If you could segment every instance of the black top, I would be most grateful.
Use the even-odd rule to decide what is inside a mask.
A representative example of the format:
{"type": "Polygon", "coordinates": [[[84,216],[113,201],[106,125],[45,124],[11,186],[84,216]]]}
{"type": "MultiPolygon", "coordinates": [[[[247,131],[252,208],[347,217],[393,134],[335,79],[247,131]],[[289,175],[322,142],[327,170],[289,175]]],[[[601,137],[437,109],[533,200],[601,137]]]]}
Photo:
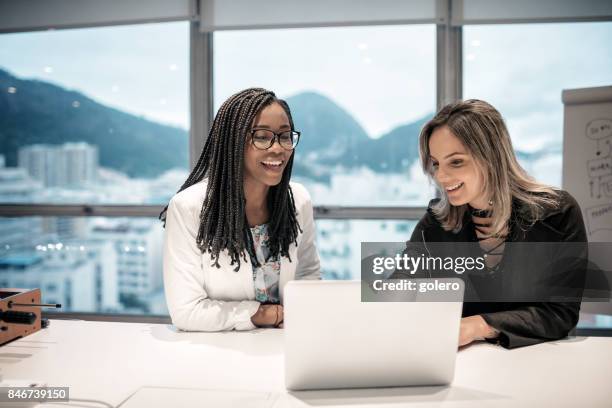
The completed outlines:
{"type": "MultiPolygon", "coordinates": [[[[499,336],[495,341],[507,348],[514,348],[564,338],[578,323],[581,290],[576,301],[531,301],[527,302],[511,301],[465,301],[463,309],[463,316],[481,315],[488,324],[500,332],[499,336]]],[[[519,204],[515,199],[509,226],[509,232],[506,242],[575,243],[586,243],[587,237],[580,207],[574,198],[567,192],[559,190],[560,199],[558,208],[546,210],[540,220],[531,225],[527,225],[519,204]]],[[[428,210],[414,230],[405,252],[415,255],[431,248],[433,243],[477,242],[475,228],[470,212],[466,211],[461,230],[457,232],[445,231],[434,215],[431,207],[440,200],[435,199],[430,202],[428,210]]],[[[482,276],[470,276],[470,285],[474,288],[489,293],[500,293],[517,281],[517,277],[512,275],[520,274],[519,281],[530,288],[535,281],[542,280],[543,268],[534,268],[527,257],[511,255],[508,247],[516,244],[507,244],[502,260],[503,265],[509,257],[514,268],[503,267],[482,276]]],[[[571,264],[561,279],[575,287],[584,286],[584,278],[586,271],[586,244],[579,244],[579,254],[572,258],[571,264]]],[[[415,278],[415,275],[396,270],[391,279],[415,278]]],[[[518,244],[531,247],[534,255],[545,251],[546,244],[536,245],[518,244]]],[[[544,280],[559,285],[560,274],[547,276],[544,280]]],[[[549,259],[557,260],[566,254],[554,253],[549,259]]],[[[566,267],[568,263],[564,260],[563,263],[566,267]]],[[[554,266],[555,272],[560,269],[554,266]]]]}

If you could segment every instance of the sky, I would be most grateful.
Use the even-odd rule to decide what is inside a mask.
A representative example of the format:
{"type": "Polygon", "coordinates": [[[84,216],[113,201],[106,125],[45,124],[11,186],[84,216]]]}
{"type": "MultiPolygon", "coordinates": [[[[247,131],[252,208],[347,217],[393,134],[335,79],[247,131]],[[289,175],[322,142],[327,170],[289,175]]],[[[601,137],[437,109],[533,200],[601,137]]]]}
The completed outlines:
{"type": "Polygon", "coordinates": [[[185,22],[48,31],[10,34],[0,34],[0,66],[20,78],[33,78],[55,83],[66,88],[79,91],[101,103],[160,122],[174,125],[187,129],[189,125],[188,105],[189,101],[189,23],[185,22]]]}
{"type": "MultiPolygon", "coordinates": [[[[233,31],[221,31],[214,34],[214,84],[215,108],[234,92],[250,86],[262,86],[273,90],[282,98],[304,91],[317,91],[329,97],[354,116],[371,137],[378,137],[397,126],[413,121],[435,110],[435,25],[412,25],[233,31]]],[[[0,66],[19,77],[45,80],[82,92],[100,102],[160,122],[189,128],[189,26],[187,21],[139,25],[8,34],[0,34],[0,66]]],[[[612,85],[612,23],[566,23],[558,24],[480,26],[464,26],[464,97],[484,99],[496,106],[506,118],[516,147],[525,150],[535,150],[561,141],[562,133],[561,89],[612,85]]]]}
{"type": "Polygon", "coordinates": [[[466,26],[463,31],[464,45],[464,98],[484,99],[493,104],[505,117],[515,146],[526,151],[533,151],[552,144],[561,144],[563,134],[563,106],[561,96],[562,90],[589,87],[612,86],[612,23],[575,23],[553,24],[542,24],[498,25],[466,26]]]}
{"type": "Polygon", "coordinates": [[[431,25],[416,25],[412,26],[386,26],[348,27],[217,32],[215,36],[214,50],[215,72],[215,107],[219,106],[227,97],[241,89],[254,85],[273,90],[279,95],[286,97],[304,90],[317,91],[329,97],[352,114],[371,137],[378,137],[398,126],[415,120],[435,110],[435,27],[431,25]]]}

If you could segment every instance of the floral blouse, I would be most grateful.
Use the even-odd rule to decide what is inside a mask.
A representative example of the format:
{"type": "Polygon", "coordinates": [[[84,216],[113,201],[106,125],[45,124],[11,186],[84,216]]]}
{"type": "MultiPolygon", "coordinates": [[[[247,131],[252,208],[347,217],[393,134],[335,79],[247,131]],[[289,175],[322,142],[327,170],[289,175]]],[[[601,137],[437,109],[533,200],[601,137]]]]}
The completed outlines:
{"type": "Polygon", "coordinates": [[[250,228],[253,238],[256,259],[261,266],[255,267],[256,262],[253,256],[250,257],[253,265],[253,276],[255,292],[255,300],[264,303],[272,303],[276,304],[280,303],[279,298],[280,256],[268,259],[269,253],[268,243],[269,239],[268,228],[267,223],[250,228]]]}

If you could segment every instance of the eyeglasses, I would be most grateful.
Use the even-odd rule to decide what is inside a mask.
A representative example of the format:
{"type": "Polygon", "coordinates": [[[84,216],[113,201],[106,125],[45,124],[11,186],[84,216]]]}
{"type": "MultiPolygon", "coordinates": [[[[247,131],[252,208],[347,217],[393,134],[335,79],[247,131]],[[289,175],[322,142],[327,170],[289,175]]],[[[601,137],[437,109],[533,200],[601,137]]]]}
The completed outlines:
{"type": "Polygon", "coordinates": [[[278,133],[276,133],[268,129],[256,129],[258,128],[250,130],[252,144],[259,150],[266,150],[272,147],[275,140],[278,140],[279,145],[286,150],[293,150],[297,146],[300,136],[300,131],[285,131],[278,133]]]}

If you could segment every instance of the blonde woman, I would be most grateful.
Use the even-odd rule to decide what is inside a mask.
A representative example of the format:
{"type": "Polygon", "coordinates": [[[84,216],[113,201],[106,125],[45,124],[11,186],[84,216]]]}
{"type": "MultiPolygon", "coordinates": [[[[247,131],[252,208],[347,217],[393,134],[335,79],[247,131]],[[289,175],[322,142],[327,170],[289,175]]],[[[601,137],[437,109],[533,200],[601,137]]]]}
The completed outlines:
{"type": "MultiPolygon", "coordinates": [[[[501,291],[518,277],[509,274],[520,273],[519,279],[535,281],[541,278],[542,269],[529,266],[528,260],[515,256],[512,261],[520,263],[513,273],[500,267],[505,257],[509,257],[510,242],[535,242],[558,243],[586,242],[586,234],[580,208],[569,193],[535,182],[518,163],[503,118],[493,106],[481,100],[469,100],[445,106],[424,127],[420,136],[420,153],[423,170],[435,181],[441,192],[441,198],[432,200],[427,212],[415,228],[407,250],[427,251],[427,243],[477,242],[482,252],[486,254],[486,277],[469,277],[469,284],[493,293],[497,290],[501,291]]],[[[479,339],[488,339],[507,348],[513,348],[565,337],[577,325],[580,301],[549,302],[545,301],[523,302],[488,302],[464,302],[460,332],[459,345],[463,346],[479,339]]],[[[579,287],[586,265],[586,255],[574,258],[567,284],[579,287]]],[[[397,270],[392,278],[415,277],[397,270]]],[[[532,245],[534,254],[543,253],[537,245],[532,245]]]]}

